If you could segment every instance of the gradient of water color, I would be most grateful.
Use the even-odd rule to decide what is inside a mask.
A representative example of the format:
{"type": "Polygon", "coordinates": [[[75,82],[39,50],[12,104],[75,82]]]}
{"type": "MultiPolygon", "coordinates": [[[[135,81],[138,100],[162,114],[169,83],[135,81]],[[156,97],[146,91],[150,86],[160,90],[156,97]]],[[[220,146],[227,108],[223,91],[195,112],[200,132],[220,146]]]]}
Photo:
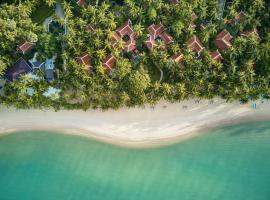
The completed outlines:
{"type": "Polygon", "coordinates": [[[80,137],[42,132],[27,132],[8,135],[0,137],[0,200],[270,200],[270,122],[257,122],[252,123],[220,128],[181,143],[164,147],[149,149],[128,149],[107,144],[80,137]]]}

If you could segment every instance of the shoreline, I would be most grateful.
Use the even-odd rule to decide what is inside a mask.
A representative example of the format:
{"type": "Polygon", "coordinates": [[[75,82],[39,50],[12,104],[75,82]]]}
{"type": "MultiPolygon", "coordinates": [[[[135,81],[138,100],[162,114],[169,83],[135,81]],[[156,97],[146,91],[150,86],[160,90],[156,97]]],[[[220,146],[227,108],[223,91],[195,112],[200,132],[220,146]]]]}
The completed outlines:
{"type": "Polygon", "coordinates": [[[206,100],[202,100],[199,104],[192,100],[172,104],[165,102],[161,102],[155,106],[155,109],[149,106],[142,108],[123,108],[117,111],[99,111],[95,110],[83,111],[66,111],[64,110],[56,112],[52,111],[30,110],[18,110],[11,108],[0,107],[0,135],[24,131],[46,131],[79,136],[88,137],[99,141],[116,145],[133,148],[142,148],[168,145],[178,143],[201,134],[212,129],[229,125],[261,120],[270,120],[270,102],[261,103],[257,102],[257,109],[253,110],[251,104],[227,103],[220,99],[215,99],[213,105],[206,100]]]}

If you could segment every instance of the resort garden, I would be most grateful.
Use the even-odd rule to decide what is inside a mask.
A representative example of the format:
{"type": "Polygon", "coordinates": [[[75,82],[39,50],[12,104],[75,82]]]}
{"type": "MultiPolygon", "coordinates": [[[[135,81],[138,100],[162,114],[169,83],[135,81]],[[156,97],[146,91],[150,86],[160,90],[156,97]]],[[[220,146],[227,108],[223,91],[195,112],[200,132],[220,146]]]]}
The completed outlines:
{"type": "Polygon", "coordinates": [[[237,100],[242,102],[262,98],[269,98],[270,64],[270,2],[266,0],[239,0],[229,1],[207,0],[126,0],[122,1],[52,0],[33,0],[11,1],[7,0],[0,4],[0,79],[5,83],[0,90],[0,99],[2,104],[15,106],[19,108],[41,108],[52,107],[56,109],[87,109],[91,108],[106,109],[116,109],[123,106],[130,107],[147,103],[154,104],[163,99],[167,101],[174,102],[192,98],[201,99],[211,99],[215,97],[220,97],[230,101],[237,100]],[[52,95],[45,95],[49,91],[54,91],[52,95]]]}

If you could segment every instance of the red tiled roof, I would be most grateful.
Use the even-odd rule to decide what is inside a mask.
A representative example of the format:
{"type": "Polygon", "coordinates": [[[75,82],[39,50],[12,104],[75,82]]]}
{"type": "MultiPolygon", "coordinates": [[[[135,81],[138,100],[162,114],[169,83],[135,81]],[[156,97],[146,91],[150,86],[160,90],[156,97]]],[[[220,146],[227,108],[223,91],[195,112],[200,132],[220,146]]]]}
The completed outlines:
{"type": "Polygon", "coordinates": [[[219,51],[217,50],[210,53],[210,54],[212,58],[213,59],[217,61],[221,61],[223,58],[219,51]]]}
{"type": "Polygon", "coordinates": [[[204,48],[202,44],[198,38],[197,36],[194,36],[188,40],[187,44],[190,49],[191,47],[191,49],[199,54],[203,51],[204,48]]]}
{"type": "Polygon", "coordinates": [[[33,48],[35,44],[30,42],[25,42],[21,44],[17,49],[17,51],[24,54],[33,49],[33,48]]]}
{"type": "Polygon", "coordinates": [[[79,6],[83,6],[86,5],[86,1],[84,0],[76,0],[76,2],[79,6]]]}
{"type": "Polygon", "coordinates": [[[254,35],[257,36],[259,39],[260,37],[258,33],[257,29],[252,29],[254,30],[246,31],[242,32],[241,35],[241,36],[248,37],[252,35],[252,34],[256,34],[254,35]]]}
{"type": "Polygon", "coordinates": [[[155,40],[153,36],[151,35],[150,35],[145,42],[146,45],[151,52],[157,45],[155,40]]]}
{"type": "Polygon", "coordinates": [[[125,47],[125,51],[128,52],[132,51],[136,49],[136,42],[134,38],[135,37],[130,37],[130,39],[126,42],[125,47]]]}
{"type": "Polygon", "coordinates": [[[157,46],[155,41],[158,37],[159,38],[167,45],[172,43],[173,42],[173,38],[166,32],[162,24],[153,24],[147,28],[149,35],[145,43],[149,50],[153,50],[153,48],[157,46]]]}
{"type": "Polygon", "coordinates": [[[82,65],[84,65],[89,69],[91,66],[91,58],[88,53],[85,53],[83,54],[78,57],[77,58],[77,62],[82,65]]]}
{"type": "Polygon", "coordinates": [[[178,54],[174,54],[171,58],[175,63],[180,63],[183,59],[183,54],[181,53],[176,53],[178,54]]]}
{"type": "Polygon", "coordinates": [[[117,29],[114,33],[113,36],[112,43],[113,47],[117,42],[121,40],[126,36],[128,36],[128,40],[126,41],[125,42],[125,46],[124,50],[127,52],[134,51],[132,50],[136,49],[136,45],[135,34],[132,28],[131,27],[131,21],[129,20],[127,20],[123,25],[118,28],[117,29]]]}
{"type": "Polygon", "coordinates": [[[161,33],[159,37],[163,40],[166,45],[167,45],[173,42],[173,40],[172,35],[171,37],[168,33],[164,32],[162,34],[161,33]]]}
{"type": "Polygon", "coordinates": [[[113,68],[114,67],[116,62],[116,58],[111,54],[109,55],[105,58],[103,62],[103,66],[110,72],[113,68]]]}
{"type": "Polygon", "coordinates": [[[150,25],[147,29],[149,33],[150,34],[156,39],[159,35],[165,31],[165,30],[162,24],[161,23],[159,24],[154,24],[150,25]]]}
{"type": "Polygon", "coordinates": [[[134,34],[134,32],[131,27],[131,21],[129,20],[127,20],[123,25],[118,28],[117,28],[116,32],[118,33],[121,38],[125,36],[126,35],[130,36],[130,35],[134,34]]]}
{"type": "Polygon", "coordinates": [[[233,37],[231,35],[225,28],[223,31],[218,34],[216,38],[215,43],[219,49],[224,50],[230,48],[232,45],[230,41],[231,41],[233,37]]]}
{"type": "Polygon", "coordinates": [[[122,38],[117,34],[119,33],[115,32],[113,33],[112,44],[113,48],[119,40],[120,41],[122,38]]]}

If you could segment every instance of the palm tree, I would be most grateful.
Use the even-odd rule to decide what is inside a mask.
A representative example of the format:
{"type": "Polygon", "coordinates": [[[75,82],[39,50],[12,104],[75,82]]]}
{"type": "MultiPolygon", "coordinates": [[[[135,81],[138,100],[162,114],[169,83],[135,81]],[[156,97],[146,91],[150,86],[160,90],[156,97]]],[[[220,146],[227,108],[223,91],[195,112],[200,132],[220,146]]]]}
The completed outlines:
{"type": "Polygon", "coordinates": [[[48,5],[50,7],[54,6],[56,4],[56,0],[46,0],[46,2],[48,5]]]}

